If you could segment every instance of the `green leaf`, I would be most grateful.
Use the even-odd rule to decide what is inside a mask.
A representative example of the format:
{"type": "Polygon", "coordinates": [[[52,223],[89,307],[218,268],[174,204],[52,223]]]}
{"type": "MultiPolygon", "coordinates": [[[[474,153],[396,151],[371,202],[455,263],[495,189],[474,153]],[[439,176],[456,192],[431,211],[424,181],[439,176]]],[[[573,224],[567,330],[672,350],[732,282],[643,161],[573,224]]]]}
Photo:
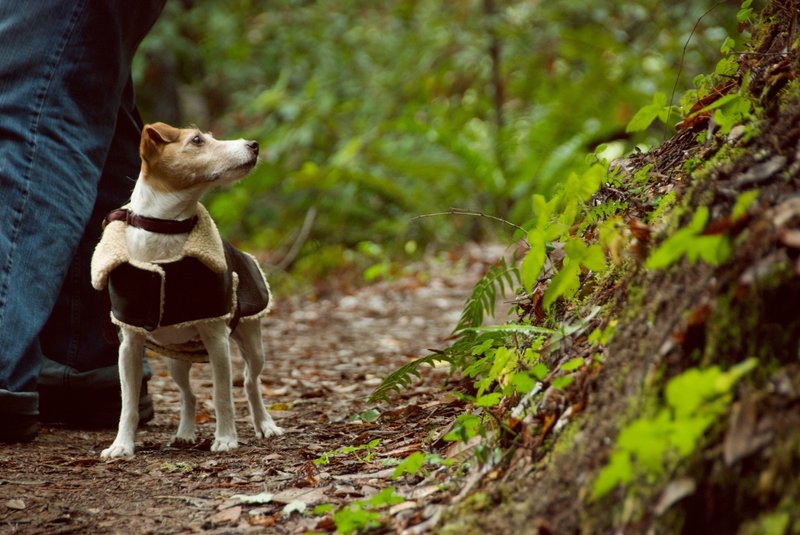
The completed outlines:
{"type": "Polygon", "coordinates": [[[332,512],[334,509],[334,505],[329,503],[321,504],[314,507],[312,514],[316,516],[323,515],[332,512]]]}
{"type": "Polygon", "coordinates": [[[719,266],[726,262],[732,253],[732,246],[728,237],[721,235],[715,235],[711,236],[701,236],[693,240],[689,251],[686,252],[691,262],[694,256],[692,253],[695,252],[697,256],[705,262],[713,266],[719,266]]]}
{"type": "Polygon", "coordinates": [[[760,191],[756,189],[740,193],[737,197],[731,213],[731,219],[737,220],[744,216],[752,205],[759,198],[760,191]]]}
{"type": "Polygon", "coordinates": [[[549,372],[547,366],[543,363],[537,363],[531,368],[531,372],[537,379],[541,381],[545,379],[549,372]]]}
{"type": "Polygon", "coordinates": [[[663,122],[667,121],[670,111],[667,105],[667,99],[665,94],[661,92],[657,92],[653,96],[652,102],[638,110],[629,123],[626,128],[626,132],[631,133],[645,130],[651,125],[654,120],[659,119],[663,122]]]}
{"type": "Polygon", "coordinates": [[[560,369],[563,371],[568,372],[576,370],[584,365],[584,360],[580,356],[575,358],[571,359],[560,366],[560,369]]]}
{"type": "Polygon", "coordinates": [[[523,286],[527,292],[531,292],[534,284],[538,278],[545,261],[546,255],[546,249],[544,237],[541,231],[534,229],[528,233],[528,241],[530,249],[525,256],[522,261],[520,269],[520,274],[523,286]]]}
{"type": "Polygon", "coordinates": [[[443,440],[450,442],[455,441],[461,441],[466,442],[468,441],[482,431],[482,423],[480,418],[471,414],[462,414],[457,417],[453,429],[443,437],[443,440]]]}
{"type": "Polygon", "coordinates": [[[484,395],[477,398],[475,404],[478,407],[491,407],[495,406],[499,404],[502,398],[502,394],[498,392],[488,394],[484,395]]]}
{"type": "Polygon", "coordinates": [[[735,44],[735,40],[728,35],[721,46],[720,51],[723,54],[728,54],[734,50],[735,44]]]}
{"type": "Polygon", "coordinates": [[[566,388],[574,382],[574,378],[571,376],[562,376],[556,378],[551,382],[551,386],[555,388],[560,390],[566,388]]]}
{"type": "Polygon", "coordinates": [[[563,296],[569,296],[579,287],[579,266],[576,262],[572,264],[563,266],[561,270],[552,278],[543,298],[543,307],[548,310],[556,299],[563,296]]]}
{"type": "Polygon", "coordinates": [[[518,372],[512,376],[511,383],[516,391],[521,394],[526,394],[533,390],[536,384],[536,380],[527,372],[518,372]]]}
{"type": "Polygon", "coordinates": [[[732,251],[729,239],[723,235],[706,236],[698,235],[703,231],[709,216],[708,207],[699,207],[695,213],[689,225],[677,231],[663,242],[648,258],[645,265],[648,269],[658,269],[668,267],[685,255],[692,264],[700,258],[712,265],[718,266],[725,262],[729,257],[732,251]]]}
{"type": "MultiPolygon", "coordinates": [[[[738,69],[738,65],[735,59],[731,56],[726,56],[721,59],[717,64],[714,71],[716,75],[723,76],[731,76],[735,74],[738,69]]],[[[701,111],[697,113],[703,113],[702,109],[701,111]]]]}
{"type": "Polygon", "coordinates": [[[743,97],[737,93],[731,93],[721,97],[710,104],[696,111],[689,116],[689,118],[697,116],[717,109],[727,105],[732,102],[738,100],[742,99],[743,97]]]}
{"type": "Polygon", "coordinates": [[[590,245],[587,249],[583,259],[581,262],[585,267],[595,272],[601,272],[605,270],[607,266],[604,252],[599,245],[590,245]]]}
{"type": "Polygon", "coordinates": [[[750,115],[751,103],[748,98],[738,94],[732,96],[739,97],[732,99],[723,106],[715,110],[713,116],[714,121],[719,125],[721,133],[726,134],[730,132],[734,126],[744,121],[750,115]]]}
{"type": "Polygon", "coordinates": [[[375,409],[368,409],[363,411],[356,414],[356,418],[361,421],[370,423],[376,421],[380,416],[380,412],[375,409]]]}
{"type": "Polygon", "coordinates": [[[633,476],[633,469],[629,454],[624,451],[615,451],[611,456],[608,464],[601,470],[596,479],[593,486],[592,500],[596,500],[602,498],[618,485],[630,482],[633,476]]]}
{"type": "Polygon", "coordinates": [[[419,451],[415,451],[408,456],[396,466],[391,479],[396,479],[405,474],[416,474],[424,466],[426,458],[425,454],[419,451]]]}
{"type": "Polygon", "coordinates": [[[406,500],[402,496],[398,495],[393,487],[388,487],[381,490],[377,493],[366,500],[369,505],[378,508],[398,504],[406,500]]]}

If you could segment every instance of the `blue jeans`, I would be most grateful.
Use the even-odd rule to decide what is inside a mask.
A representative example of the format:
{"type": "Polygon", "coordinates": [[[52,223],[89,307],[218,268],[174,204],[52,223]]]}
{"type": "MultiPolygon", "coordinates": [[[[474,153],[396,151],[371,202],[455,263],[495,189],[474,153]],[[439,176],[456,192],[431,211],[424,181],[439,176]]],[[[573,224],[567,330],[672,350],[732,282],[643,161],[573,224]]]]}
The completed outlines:
{"type": "Polygon", "coordinates": [[[89,266],[92,252],[100,234],[100,222],[106,212],[126,202],[139,169],[138,146],[141,123],[135,108],[130,73],[132,58],[139,43],[160,14],[165,0],[1,0],[0,5],[0,413],[36,413],[38,403],[36,388],[43,362],[47,362],[41,383],[61,386],[90,381],[94,370],[99,378],[110,378],[116,359],[116,345],[105,341],[102,323],[106,315],[101,294],[90,287],[89,266]]]}

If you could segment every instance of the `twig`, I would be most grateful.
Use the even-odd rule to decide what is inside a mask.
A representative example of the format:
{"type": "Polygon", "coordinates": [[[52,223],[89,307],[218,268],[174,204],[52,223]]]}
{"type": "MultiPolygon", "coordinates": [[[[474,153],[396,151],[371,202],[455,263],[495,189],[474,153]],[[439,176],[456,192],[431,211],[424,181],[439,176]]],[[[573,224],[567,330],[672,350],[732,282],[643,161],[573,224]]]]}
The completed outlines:
{"type": "Polygon", "coordinates": [[[425,218],[448,215],[456,215],[481,217],[496,221],[512,227],[523,232],[527,235],[527,230],[516,224],[499,217],[479,212],[471,211],[453,207],[449,211],[418,215],[412,218],[411,221],[413,221],[425,218]]]}
{"type": "Polygon", "coordinates": [[[287,269],[295,259],[299,253],[302,246],[307,239],[313,226],[317,211],[315,207],[312,206],[308,211],[305,217],[304,221],[297,238],[290,249],[281,261],[273,268],[272,272],[279,271],[283,271],[287,269]]]}
{"type": "MultiPolygon", "coordinates": [[[[685,57],[689,44],[699,25],[703,18],[704,18],[714,10],[725,2],[725,0],[719,0],[698,18],[693,27],[684,45],[682,52],[678,70],[669,100],[668,108],[671,109],[673,102],[675,93],[683,70],[685,57]]],[[[666,123],[665,125],[665,133],[666,131],[666,123]]]]}

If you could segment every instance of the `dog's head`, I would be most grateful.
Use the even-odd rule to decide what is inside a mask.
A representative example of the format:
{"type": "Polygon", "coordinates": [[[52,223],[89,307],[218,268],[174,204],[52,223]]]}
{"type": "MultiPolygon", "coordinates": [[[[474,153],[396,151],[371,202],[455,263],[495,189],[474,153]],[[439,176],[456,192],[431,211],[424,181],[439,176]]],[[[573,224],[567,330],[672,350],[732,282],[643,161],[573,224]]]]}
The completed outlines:
{"type": "Polygon", "coordinates": [[[226,141],[214,139],[212,135],[196,129],[179,129],[163,123],[153,123],[145,126],[142,132],[140,147],[140,154],[142,161],[142,177],[157,190],[166,191],[177,191],[198,188],[206,189],[220,185],[229,184],[245,176],[256,164],[259,151],[258,142],[241,139],[226,141]]]}

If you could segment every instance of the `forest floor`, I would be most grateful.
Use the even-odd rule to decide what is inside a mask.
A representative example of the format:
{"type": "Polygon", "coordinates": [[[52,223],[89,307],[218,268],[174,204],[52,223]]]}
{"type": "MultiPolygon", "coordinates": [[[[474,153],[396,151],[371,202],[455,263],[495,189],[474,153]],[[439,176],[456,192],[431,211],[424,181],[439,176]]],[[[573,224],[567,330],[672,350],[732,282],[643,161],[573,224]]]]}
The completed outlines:
{"type": "MultiPolygon", "coordinates": [[[[475,282],[504,249],[474,246],[438,261],[421,265],[413,275],[351,291],[327,291],[315,299],[291,299],[278,295],[272,313],[265,319],[264,334],[269,353],[262,378],[265,403],[285,434],[263,442],[255,440],[242,388],[242,361],[234,355],[234,390],[240,449],[224,454],[209,451],[213,430],[210,372],[207,365],[193,366],[193,385],[198,398],[199,443],[191,450],[168,447],[177,426],[180,397],[161,357],[149,356],[154,375],[148,386],[157,411],[154,420],[139,428],[133,460],[102,462],[99,452],[113,441],[115,430],[79,430],[56,426],[43,428],[35,442],[21,445],[0,445],[0,533],[104,533],[263,532],[278,533],[331,532],[335,527],[330,515],[311,515],[314,505],[328,503],[338,507],[393,485],[407,499],[391,509],[392,527],[398,531],[436,517],[437,504],[448,491],[436,481],[419,477],[400,485],[391,480],[394,465],[443,430],[463,404],[441,393],[442,379],[418,382],[391,405],[366,404],[367,397],[388,373],[431,348],[443,347],[475,282]],[[344,447],[371,444],[375,447],[349,453],[332,453],[344,447]],[[306,514],[283,511],[288,506],[306,508],[306,514]]],[[[428,369],[428,373],[445,377],[444,371],[428,369]]]]}

